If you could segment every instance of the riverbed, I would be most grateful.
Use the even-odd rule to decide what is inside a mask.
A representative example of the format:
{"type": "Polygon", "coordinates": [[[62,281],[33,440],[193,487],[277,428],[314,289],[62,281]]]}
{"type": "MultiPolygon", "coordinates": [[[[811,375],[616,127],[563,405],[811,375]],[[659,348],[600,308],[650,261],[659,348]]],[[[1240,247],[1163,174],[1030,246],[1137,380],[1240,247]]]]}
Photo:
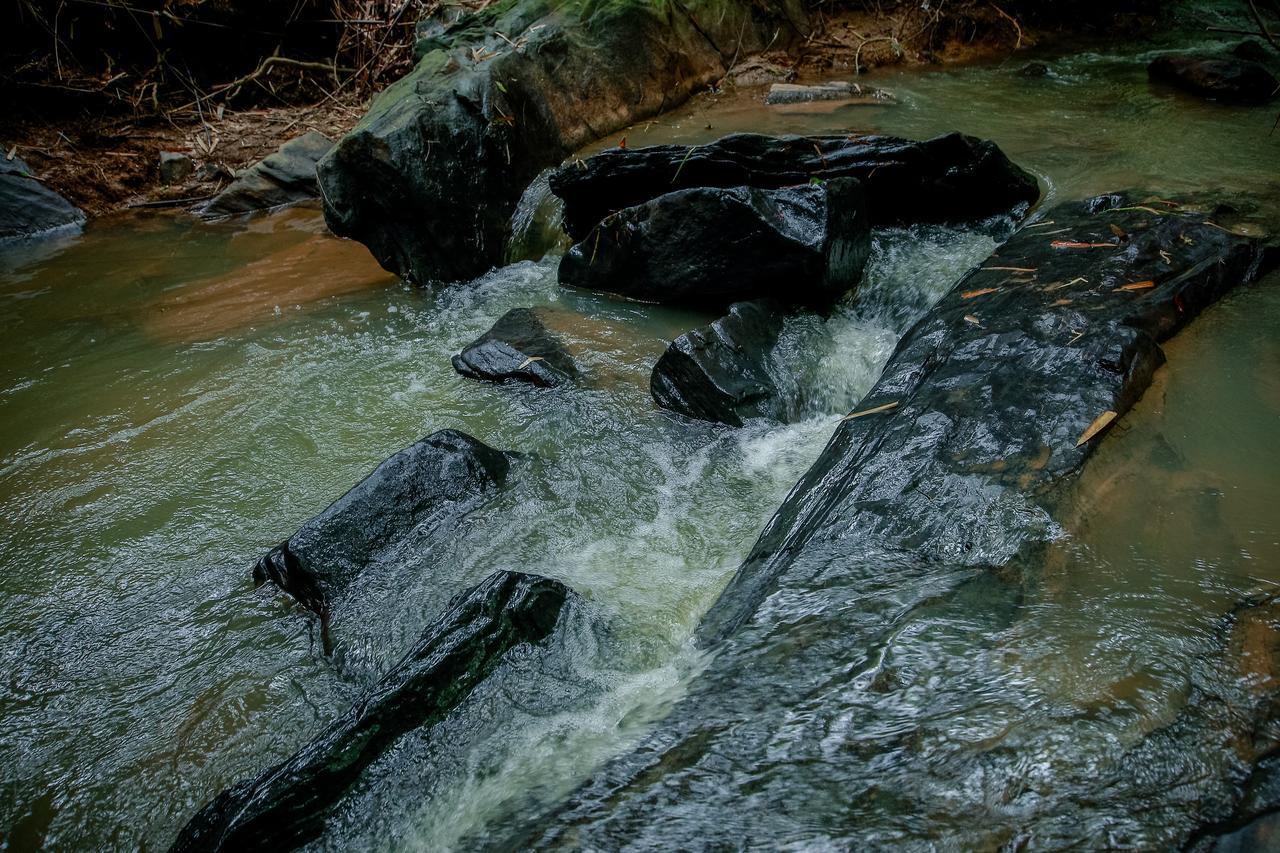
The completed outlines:
{"type": "MultiPolygon", "coordinates": [[[[318,210],[301,208],[247,221],[206,225],[169,213],[95,219],[82,233],[0,250],[0,672],[0,831],[11,849],[163,848],[193,812],[226,786],[286,757],[385,672],[454,594],[500,568],[551,575],[585,595],[589,611],[570,679],[582,688],[563,704],[502,695],[455,749],[392,755],[321,845],[338,849],[466,849],[554,806],[598,765],[629,747],[680,697],[702,663],[687,641],[766,521],[880,371],[901,333],[1015,226],[1002,218],[964,229],[933,226],[877,231],[864,285],[828,320],[790,320],[773,365],[804,389],[805,417],[790,426],[755,422],[737,430],[677,419],[653,407],[648,371],[672,338],[712,317],[558,289],[547,239],[524,240],[512,264],[450,289],[412,289],[378,269],[362,246],[328,237],[318,210]],[[255,591],[247,567],[394,451],[446,426],[523,454],[507,491],[472,517],[457,539],[435,544],[352,591],[333,657],[325,656],[316,623],[270,585],[255,591]],[[547,305],[587,370],[584,382],[559,390],[481,384],[456,375],[448,359],[510,307],[547,305]]],[[[1067,784],[1177,714],[1192,670],[1217,651],[1219,622],[1239,601],[1280,587],[1280,444],[1280,276],[1224,300],[1166,347],[1170,361],[1139,405],[1121,420],[1070,493],[1061,538],[1016,603],[986,602],[999,617],[969,622],[947,613],[898,643],[943,678],[974,678],[964,725],[1008,741],[1009,765],[1034,764],[1042,778],[1067,784]],[[1019,717],[1016,704],[1032,696],[1098,712],[1091,726],[1068,714],[1019,717]]],[[[887,133],[920,138],[955,129],[991,139],[1043,182],[1046,202],[1135,187],[1167,200],[1207,191],[1277,205],[1280,147],[1272,109],[1224,108],[1147,84],[1144,53],[1048,56],[1049,77],[1022,77],[1019,62],[928,71],[885,71],[867,80],[894,93],[895,106],[770,109],[756,90],[712,95],[599,143],[700,142],[730,132],[887,133]]],[[[884,808],[866,813],[866,838],[905,843],[983,837],[982,815],[959,812],[925,825],[884,808]]],[[[922,711],[960,713],[920,693],[916,706],[870,708],[864,749],[922,711]]],[[[953,755],[952,727],[922,727],[921,754],[953,755]]],[[[938,782],[909,763],[884,776],[897,786],[938,782]]],[[[1207,751],[1192,769],[1209,779],[1226,771],[1207,751]]],[[[535,189],[517,217],[554,208],[535,189]]],[[[1145,838],[1140,815],[1119,841],[1145,838]]],[[[1082,823],[1081,839],[1107,833],[1082,823]]]]}

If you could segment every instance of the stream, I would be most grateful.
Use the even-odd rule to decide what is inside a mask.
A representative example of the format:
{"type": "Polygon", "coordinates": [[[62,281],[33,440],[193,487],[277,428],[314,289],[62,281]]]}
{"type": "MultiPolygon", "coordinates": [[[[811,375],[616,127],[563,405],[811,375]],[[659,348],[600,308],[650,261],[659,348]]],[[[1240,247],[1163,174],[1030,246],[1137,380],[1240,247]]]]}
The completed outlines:
{"type": "MultiPolygon", "coordinates": [[[[704,663],[688,640],[772,513],[879,373],[900,335],[1015,226],[1001,218],[967,229],[932,226],[877,230],[864,284],[829,320],[790,319],[772,367],[803,390],[804,417],[789,426],[753,421],[740,430],[671,417],[648,397],[649,370],[673,337],[713,317],[559,289],[546,221],[555,207],[537,183],[522,202],[512,262],[462,287],[412,289],[379,269],[362,246],[328,237],[318,210],[303,208],[212,226],[162,212],[93,220],[82,234],[0,248],[0,850],[165,848],[192,814],[225,787],[287,757],[391,666],[453,595],[501,568],[561,579],[588,600],[558,671],[541,683],[489,688],[466,703],[463,718],[395,749],[333,819],[324,849],[467,849],[553,808],[601,764],[631,747],[680,699],[704,663]],[[334,656],[324,656],[317,623],[271,585],[254,591],[249,565],[397,449],[447,426],[524,455],[502,495],[469,518],[460,536],[411,554],[350,590],[334,656]],[[588,375],[573,388],[539,389],[478,383],[456,375],[448,359],[511,307],[545,305],[588,375]]],[[[1071,487],[1058,541],[1012,599],[975,588],[893,638],[905,688],[859,696],[865,716],[846,721],[869,777],[845,782],[884,790],[856,815],[863,843],[997,845],[1011,838],[979,804],[995,795],[984,774],[1021,772],[1040,796],[1041,847],[1091,840],[1141,847],[1160,840],[1166,810],[1196,791],[1158,791],[1115,825],[1053,804],[1053,795],[1113,774],[1118,755],[1179,716],[1192,680],[1221,649],[1220,622],[1243,599],[1280,588],[1280,337],[1280,274],[1227,298],[1165,347],[1170,362],[1071,487]],[[937,813],[910,812],[893,792],[936,797],[937,813]],[[970,747],[996,738],[1001,760],[985,768],[970,747]]],[[[700,142],[737,130],[777,133],[879,132],[921,138],[954,129],[991,139],[1043,181],[1047,202],[1137,186],[1165,198],[1205,191],[1258,197],[1280,223],[1280,134],[1270,134],[1274,109],[1218,106],[1147,84],[1144,54],[1047,56],[1051,77],[1020,77],[1017,63],[869,74],[901,102],[884,107],[764,107],[758,90],[700,97],[674,113],[614,135],[597,146],[700,142]]],[[[1211,786],[1231,770],[1211,748],[1187,754],[1172,740],[1143,759],[1211,786]]],[[[819,824],[787,840],[796,845],[848,842],[819,824]]],[[[1225,736],[1211,717],[1196,742],[1218,744],[1225,736]]]]}

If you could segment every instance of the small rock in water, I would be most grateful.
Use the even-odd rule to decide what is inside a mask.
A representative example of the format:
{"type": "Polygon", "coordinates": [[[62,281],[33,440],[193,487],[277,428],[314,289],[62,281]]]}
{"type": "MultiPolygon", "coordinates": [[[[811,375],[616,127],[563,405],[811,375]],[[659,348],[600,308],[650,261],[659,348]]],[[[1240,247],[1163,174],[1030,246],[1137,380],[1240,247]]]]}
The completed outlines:
{"type": "Polygon", "coordinates": [[[1256,62],[1235,58],[1214,58],[1190,56],[1165,56],[1152,61],[1147,68],[1151,79],[1169,84],[1208,99],[1235,104],[1264,104],[1280,93],[1280,82],[1262,65],[1256,62]]]}
{"type": "Polygon", "coordinates": [[[691,331],[675,339],[654,367],[650,385],[652,395],[659,406],[695,419],[741,426],[746,418],[763,417],[785,422],[788,416],[788,403],[767,370],[767,359],[783,328],[782,306],[771,300],[733,303],[726,315],[708,326],[691,331]]]}
{"type": "Polygon", "coordinates": [[[776,83],[772,85],[765,99],[765,103],[771,105],[784,105],[825,101],[840,101],[850,103],[874,105],[895,102],[891,94],[878,89],[855,83],[836,81],[812,85],[804,85],[789,83],[776,83]]]}
{"type": "Polygon", "coordinates": [[[1241,42],[1232,49],[1231,54],[1234,58],[1265,64],[1277,59],[1277,55],[1271,52],[1256,40],[1249,39],[1241,42]]]}
{"type": "Polygon", "coordinates": [[[543,310],[535,308],[517,308],[509,311],[496,322],[493,327],[452,359],[453,366],[462,375],[477,379],[496,381],[517,380],[545,387],[553,387],[568,383],[580,375],[575,362],[562,343],[543,323],[543,310]]]}
{"type": "Polygon", "coordinates": [[[1032,62],[1025,65],[1019,70],[1019,74],[1024,77],[1033,78],[1040,78],[1052,76],[1049,68],[1046,64],[1038,62],[1032,62]]]}
{"type": "Polygon", "coordinates": [[[171,185],[183,182],[193,174],[195,168],[191,157],[184,153],[169,151],[161,151],[159,155],[159,175],[162,184],[171,185]]]}
{"type": "Polygon", "coordinates": [[[197,210],[202,217],[215,218],[271,209],[317,197],[319,192],[316,174],[316,162],[333,147],[332,141],[315,131],[311,131],[282,145],[278,150],[252,166],[241,171],[233,182],[215,197],[197,210]]]}
{"type": "Polygon", "coordinates": [[[561,259],[559,283],[651,302],[722,307],[739,300],[773,298],[787,304],[830,305],[856,285],[870,250],[870,229],[862,183],[856,179],[842,178],[779,189],[697,187],[668,193],[605,218],[561,259]]]}

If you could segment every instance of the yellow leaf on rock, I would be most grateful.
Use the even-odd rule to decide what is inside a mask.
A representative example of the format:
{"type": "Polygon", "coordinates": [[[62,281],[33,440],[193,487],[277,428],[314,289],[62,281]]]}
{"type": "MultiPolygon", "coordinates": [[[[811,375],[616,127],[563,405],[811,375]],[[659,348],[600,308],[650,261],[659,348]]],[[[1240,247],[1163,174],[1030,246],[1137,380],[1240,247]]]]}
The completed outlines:
{"type": "Polygon", "coordinates": [[[1077,447],[1081,446],[1097,435],[1101,431],[1105,428],[1118,416],[1117,412],[1111,410],[1107,410],[1097,417],[1080,436],[1076,443],[1077,447]]]}
{"type": "Polygon", "coordinates": [[[1132,291],[1148,289],[1155,287],[1155,282],[1151,280],[1146,280],[1127,284],[1125,284],[1117,289],[1121,291],[1132,291]]]}

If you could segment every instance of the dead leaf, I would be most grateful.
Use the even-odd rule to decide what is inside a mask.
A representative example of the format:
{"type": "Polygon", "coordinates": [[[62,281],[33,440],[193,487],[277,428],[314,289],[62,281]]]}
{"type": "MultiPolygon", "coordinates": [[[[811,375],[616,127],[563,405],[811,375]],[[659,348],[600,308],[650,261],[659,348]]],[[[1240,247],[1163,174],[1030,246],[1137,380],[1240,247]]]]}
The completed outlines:
{"type": "Polygon", "coordinates": [[[991,287],[987,288],[983,288],[967,291],[961,294],[961,299],[971,299],[998,291],[1000,288],[991,287]]]}
{"type": "Polygon", "coordinates": [[[1172,259],[1169,253],[1164,250],[1160,250],[1159,254],[1163,262],[1167,265],[1172,265],[1172,259]]]}
{"type": "Polygon", "coordinates": [[[1155,282],[1151,280],[1146,280],[1125,284],[1117,289],[1121,291],[1133,291],[1149,289],[1155,287],[1155,282]]]}
{"type": "Polygon", "coordinates": [[[525,359],[519,366],[516,370],[521,370],[534,362],[539,361],[545,360],[544,357],[532,356],[525,359]]]}
{"type": "Polygon", "coordinates": [[[894,409],[899,405],[899,401],[893,401],[888,403],[865,410],[847,415],[841,419],[842,422],[858,418],[865,416],[889,411],[894,409]]]}
{"type": "Polygon", "coordinates": [[[17,147],[16,145],[11,147],[6,156],[6,161],[12,161],[16,155],[17,147]]]}
{"type": "Polygon", "coordinates": [[[968,323],[975,326],[981,327],[981,323],[979,319],[976,315],[968,314],[969,315],[964,315],[963,319],[968,323]]]}
{"type": "Polygon", "coordinates": [[[1118,416],[1117,412],[1111,410],[1107,410],[1097,417],[1086,429],[1081,435],[1077,441],[1075,446],[1079,447],[1087,442],[1094,437],[1111,423],[1118,416]]]}
{"type": "Polygon", "coordinates": [[[1127,233],[1117,225],[1112,222],[1109,226],[1112,233],[1118,238],[1122,240],[1127,238],[1127,233]]]}
{"type": "Polygon", "coordinates": [[[1072,304],[1072,300],[1068,299],[1059,299],[1052,303],[1050,307],[1056,307],[1068,305],[1072,304]]]}
{"type": "Polygon", "coordinates": [[[1112,243],[1092,243],[1068,241],[1052,241],[1051,247],[1057,249],[1081,249],[1104,248],[1116,248],[1116,244],[1112,243]]]}

